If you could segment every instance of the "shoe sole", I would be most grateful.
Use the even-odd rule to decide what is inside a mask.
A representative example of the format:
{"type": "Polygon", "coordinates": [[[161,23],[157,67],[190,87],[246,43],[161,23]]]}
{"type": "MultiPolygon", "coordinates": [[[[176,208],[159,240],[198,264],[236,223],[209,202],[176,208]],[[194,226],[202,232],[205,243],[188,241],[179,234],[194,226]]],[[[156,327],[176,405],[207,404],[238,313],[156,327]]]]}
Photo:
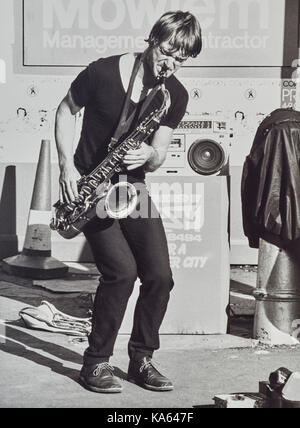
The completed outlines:
{"type": "Polygon", "coordinates": [[[101,393],[118,393],[122,392],[123,388],[121,387],[110,388],[108,389],[103,388],[99,388],[92,386],[88,385],[85,381],[84,378],[80,377],[79,380],[82,385],[83,386],[87,389],[94,392],[101,393]]]}
{"type": "Polygon", "coordinates": [[[130,378],[127,378],[127,381],[131,383],[135,384],[149,390],[160,392],[168,391],[172,391],[174,388],[174,386],[157,387],[153,386],[143,383],[139,382],[134,379],[130,378]]]}

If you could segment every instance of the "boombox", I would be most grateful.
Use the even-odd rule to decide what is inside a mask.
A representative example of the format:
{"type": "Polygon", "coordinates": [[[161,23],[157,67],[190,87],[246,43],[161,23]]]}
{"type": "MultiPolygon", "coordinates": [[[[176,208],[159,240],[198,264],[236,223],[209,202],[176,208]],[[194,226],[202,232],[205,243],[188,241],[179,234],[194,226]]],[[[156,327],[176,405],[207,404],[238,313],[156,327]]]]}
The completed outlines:
{"type": "Polygon", "coordinates": [[[207,176],[212,175],[229,175],[229,161],[230,153],[233,137],[233,130],[227,121],[218,119],[200,119],[196,117],[188,117],[183,119],[174,131],[173,138],[170,144],[165,162],[159,169],[158,175],[190,176],[201,175],[207,176]]]}

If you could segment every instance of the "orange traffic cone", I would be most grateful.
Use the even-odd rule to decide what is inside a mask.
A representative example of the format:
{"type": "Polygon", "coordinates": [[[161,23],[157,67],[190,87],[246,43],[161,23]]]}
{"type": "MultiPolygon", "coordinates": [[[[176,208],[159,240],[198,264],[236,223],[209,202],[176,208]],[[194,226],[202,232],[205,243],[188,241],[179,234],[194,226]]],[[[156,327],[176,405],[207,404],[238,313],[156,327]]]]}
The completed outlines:
{"type": "Polygon", "coordinates": [[[28,224],[22,253],[17,255],[3,260],[2,268],[7,273],[18,276],[36,279],[46,279],[62,277],[68,272],[68,267],[64,264],[51,256],[51,230],[49,225],[51,218],[51,181],[50,140],[42,140],[39,158],[28,220],[28,224]]]}

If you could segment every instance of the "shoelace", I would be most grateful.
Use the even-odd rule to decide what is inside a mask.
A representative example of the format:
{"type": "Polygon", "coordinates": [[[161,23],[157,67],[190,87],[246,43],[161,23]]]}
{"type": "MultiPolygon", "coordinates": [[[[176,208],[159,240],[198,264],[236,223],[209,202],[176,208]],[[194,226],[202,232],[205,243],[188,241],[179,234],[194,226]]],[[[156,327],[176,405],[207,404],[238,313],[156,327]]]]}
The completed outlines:
{"type": "Polygon", "coordinates": [[[99,363],[96,367],[93,372],[93,375],[96,377],[105,369],[109,371],[112,376],[113,374],[114,368],[107,362],[102,362],[104,363],[99,363]]]}
{"type": "Polygon", "coordinates": [[[155,362],[152,360],[148,360],[150,361],[145,361],[141,366],[139,370],[140,370],[140,373],[142,373],[144,369],[149,368],[150,366],[154,368],[156,370],[158,369],[154,366],[159,366],[159,363],[155,361],[155,362]]]}

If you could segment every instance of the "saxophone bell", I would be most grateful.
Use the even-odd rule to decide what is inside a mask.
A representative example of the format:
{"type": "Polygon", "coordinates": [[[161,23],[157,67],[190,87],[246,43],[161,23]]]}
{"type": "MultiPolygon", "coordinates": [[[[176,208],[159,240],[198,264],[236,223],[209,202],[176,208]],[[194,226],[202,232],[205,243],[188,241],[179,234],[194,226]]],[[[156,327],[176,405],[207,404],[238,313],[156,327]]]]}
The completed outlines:
{"type": "Polygon", "coordinates": [[[100,198],[96,206],[96,214],[98,218],[105,218],[109,217],[115,219],[121,219],[129,216],[134,210],[137,204],[137,191],[134,185],[126,181],[122,181],[110,186],[105,196],[105,197],[100,198]]]}

